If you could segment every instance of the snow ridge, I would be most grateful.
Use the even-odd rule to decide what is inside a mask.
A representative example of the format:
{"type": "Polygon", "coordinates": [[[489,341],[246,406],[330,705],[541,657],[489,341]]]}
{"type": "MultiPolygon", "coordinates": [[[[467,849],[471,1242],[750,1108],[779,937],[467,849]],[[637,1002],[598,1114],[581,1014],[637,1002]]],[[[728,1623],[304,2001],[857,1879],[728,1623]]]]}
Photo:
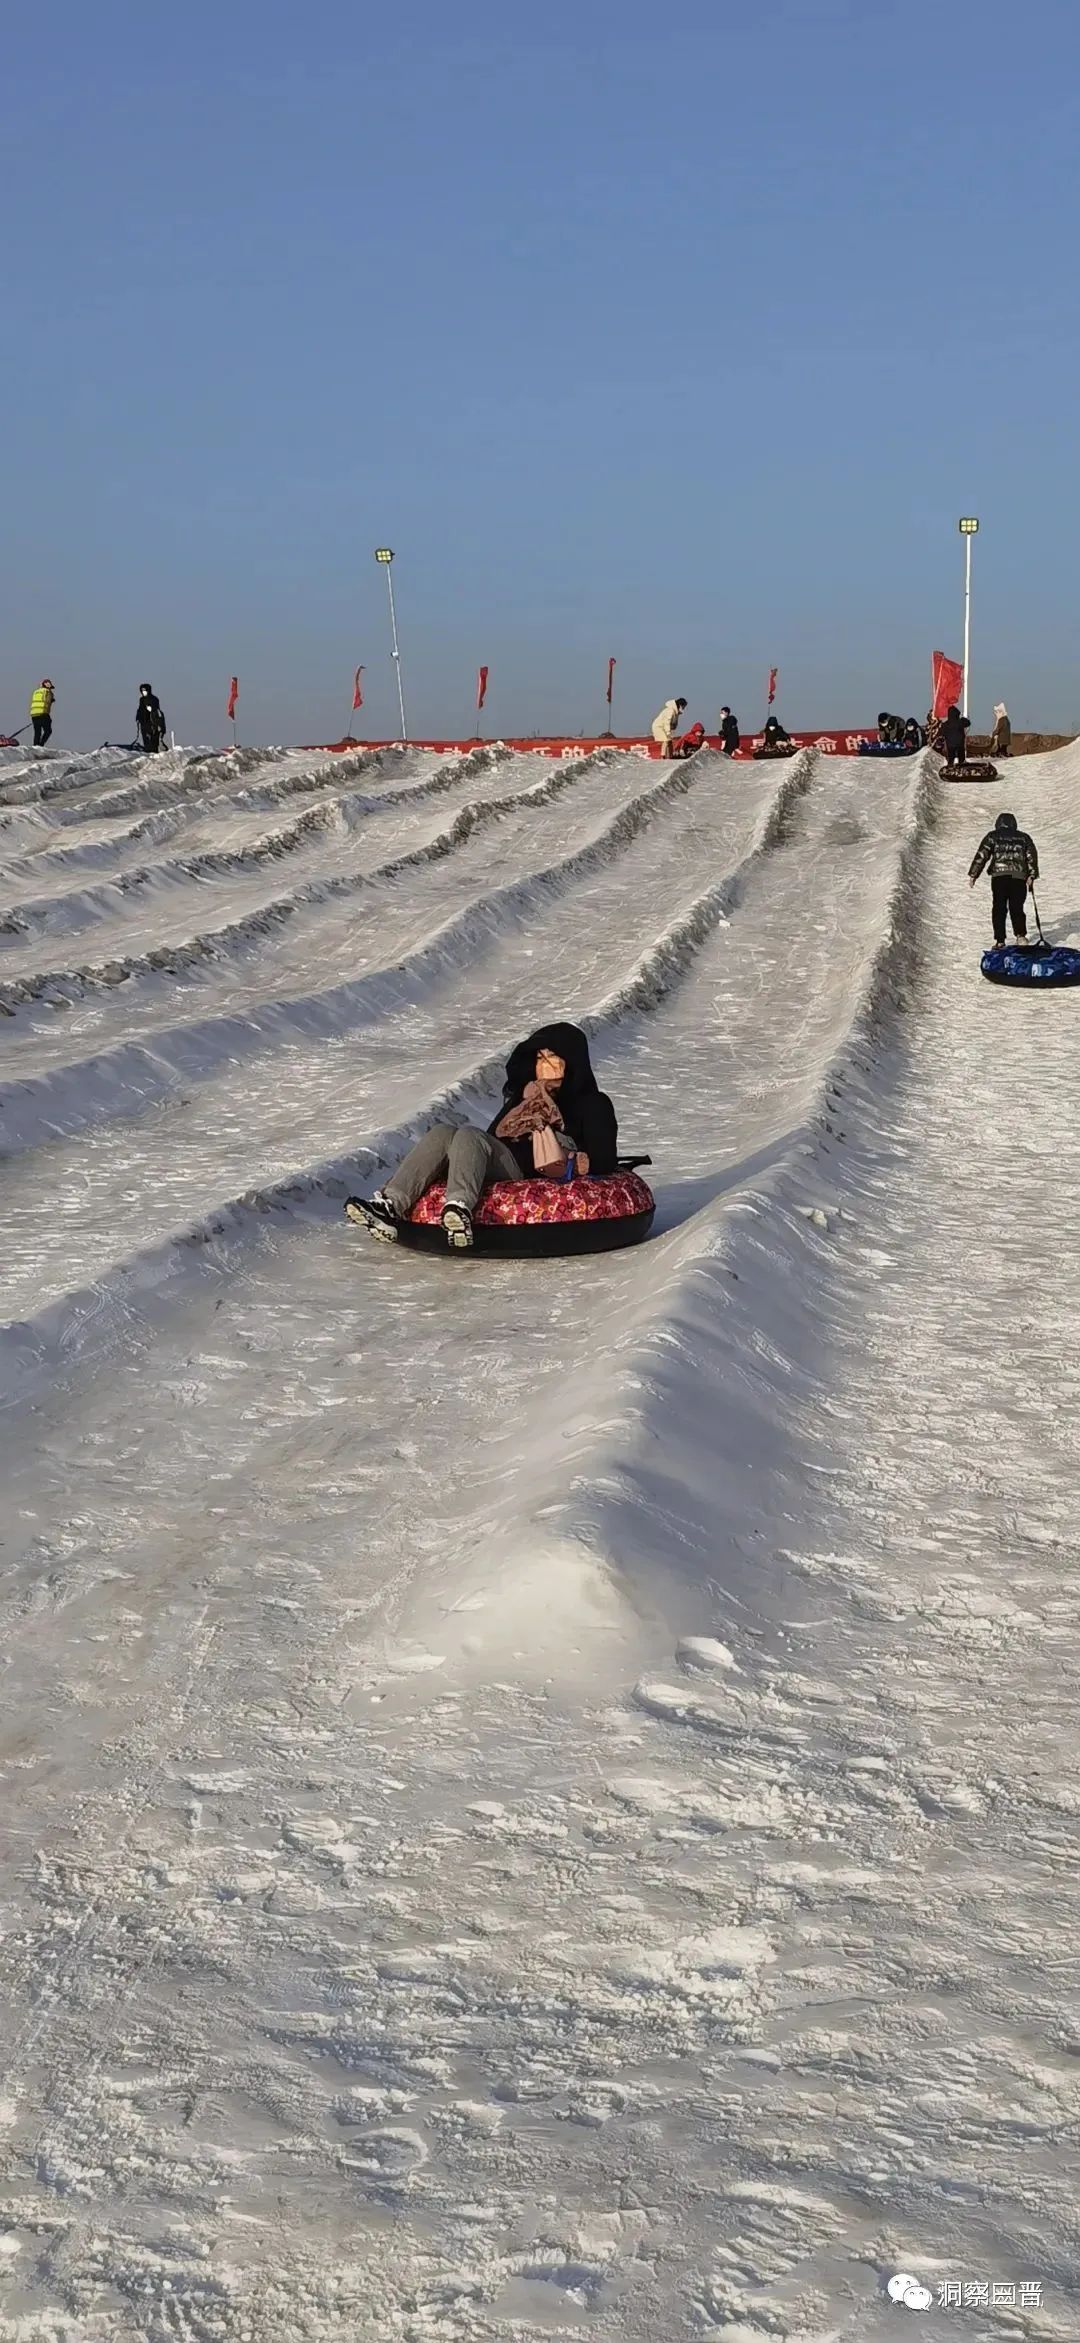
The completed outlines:
{"type": "MultiPolygon", "coordinates": [[[[290,1176],[223,1200],[218,1210],[123,1264],[88,1290],[72,1294],[27,1322],[0,1328],[0,1406],[28,1400],[58,1368],[83,1358],[86,1339],[109,1346],[131,1336],[133,1312],[153,1312],[174,1295],[195,1250],[219,1264],[218,1240],[231,1244],[255,1233],[254,1216],[292,1208],[315,1199],[326,1210],[398,1158],[423,1128],[450,1115],[489,1111],[501,1077],[502,1059],[489,1057],[432,1101],[422,1115],[371,1136],[348,1155],[299,1168],[290,1176]]],[[[374,1017],[404,990],[441,980],[450,965],[471,962],[481,938],[607,860],[665,810],[709,778],[709,766],[700,758],[672,766],[658,783],[630,800],[592,843],[533,878],[505,888],[447,927],[414,955],[407,969],[360,980],[348,990],[353,1018],[374,1017]]],[[[594,1035],[659,1006],[684,978],[706,941],[737,906],[760,859],[783,841],[793,810],[812,783],[815,752],[806,751],[778,769],[742,860],[702,892],[641,957],[633,971],[582,1021],[594,1035]]],[[[16,1147],[20,1144],[19,1091],[13,1086],[5,1101],[16,1147]]],[[[48,1108],[49,1092],[22,1085],[21,1104],[48,1108]]],[[[133,1057],[123,1068],[154,1077],[154,1062],[133,1057]]],[[[223,1028],[217,1039],[227,1055],[236,1043],[235,1029],[223,1028]]],[[[22,1128],[21,1144],[36,1144],[32,1123],[22,1128]]],[[[271,1013],[277,1028],[285,1012],[278,1002],[271,1013]]],[[[99,1111],[108,1112],[109,1087],[103,1089],[99,1111]]]]}

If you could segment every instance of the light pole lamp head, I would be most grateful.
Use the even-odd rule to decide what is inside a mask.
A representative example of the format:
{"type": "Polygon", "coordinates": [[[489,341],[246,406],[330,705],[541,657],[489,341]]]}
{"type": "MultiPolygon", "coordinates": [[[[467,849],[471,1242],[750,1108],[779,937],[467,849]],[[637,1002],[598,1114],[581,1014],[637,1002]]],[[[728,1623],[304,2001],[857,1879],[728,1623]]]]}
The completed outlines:
{"type": "Polygon", "coordinates": [[[393,562],[394,556],[392,549],[384,548],[376,549],[375,554],[376,561],[381,564],[388,565],[393,562]]]}
{"type": "Polygon", "coordinates": [[[973,517],[961,517],[958,526],[960,533],[970,536],[978,532],[980,524],[978,519],[973,517]]]}

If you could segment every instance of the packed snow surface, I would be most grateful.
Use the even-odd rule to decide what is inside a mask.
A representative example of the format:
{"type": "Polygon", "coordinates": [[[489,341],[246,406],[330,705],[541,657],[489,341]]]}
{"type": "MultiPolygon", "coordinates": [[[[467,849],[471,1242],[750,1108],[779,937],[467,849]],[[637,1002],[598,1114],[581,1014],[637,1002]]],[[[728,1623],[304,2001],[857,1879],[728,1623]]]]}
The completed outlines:
{"type": "Polygon", "coordinates": [[[1039,841],[1050,931],[1080,933],[1080,750],[1016,762],[990,790],[940,785],[934,760],[666,766],[611,751],[560,763],[496,749],[467,755],[0,756],[0,1489],[0,2335],[14,2343],[708,2343],[871,2343],[901,2333],[1051,2343],[1080,2333],[1080,1780],[1078,995],[1002,993],[979,978],[989,907],[964,881],[978,835],[1010,801],[1039,841]],[[513,1040],[551,1016],[584,1019],[628,1149],[654,1157],[655,1235],[635,1251],[539,1265],[432,1259],[372,1245],[341,1213],[436,1113],[489,1117],[513,1040]]]}

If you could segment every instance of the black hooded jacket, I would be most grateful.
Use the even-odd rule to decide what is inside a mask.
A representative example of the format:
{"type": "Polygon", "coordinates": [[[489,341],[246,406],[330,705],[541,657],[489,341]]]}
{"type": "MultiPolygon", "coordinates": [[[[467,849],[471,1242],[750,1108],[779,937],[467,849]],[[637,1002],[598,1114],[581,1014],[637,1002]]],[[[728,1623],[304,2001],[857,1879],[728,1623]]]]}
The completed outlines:
{"type": "Polygon", "coordinates": [[[156,694],[152,692],[141,692],[136,712],[136,728],[145,741],[164,741],[166,727],[164,713],[156,694]]]}
{"type": "Polygon", "coordinates": [[[764,730],[763,739],[763,746],[770,747],[781,745],[790,745],[790,736],[774,716],[770,716],[767,720],[764,730]]]}
{"type": "Polygon", "coordinates": [[[1032,884],[1039,876],[1038,856],[1034,842],[1028,834],[1019,829],[1015,816],[1006,813],[998,816],[994,829],[985,835],[969,868],[969,878],[974,882],[988,865],[991,877],[1032,884]]]}
{"type": "Polygon", "coordinates": [[[958,708],[950,706],[944,724],[944,741],[946,749],[951,755],[963,751],[969,726],[969,720],[962,716],[958,708]]]}
{"type": "MultiPolygon", "coordinates": [[[[567,1022],[556,1022],[538,1029],[514,1049],[507,1063],[502,1105],[489,1130],[494,1134],[502,1117],[522,1100],[527,1084],[535,1078],[537,1052],[546,1047],[564,1060],[567,1071],[556,1093],[564,1128],[589,1159],[591,1172],[601,1176],[617,1169],[617,1120],[612,1102],[598,1087],[591,1064],[587,1037],[581,1029],[567,1022]]],[[[506,1141],[525,1176],[532,1176],[534,1170],[531,1138],[506,1141]]]]}
{"type": "Polygon", "coordinates": [[[723,717],[720,728],[720,735],[724,751],[729,754],[736,754],[741,744],[741,737],[737,719],[730,711],[723,717]]]}

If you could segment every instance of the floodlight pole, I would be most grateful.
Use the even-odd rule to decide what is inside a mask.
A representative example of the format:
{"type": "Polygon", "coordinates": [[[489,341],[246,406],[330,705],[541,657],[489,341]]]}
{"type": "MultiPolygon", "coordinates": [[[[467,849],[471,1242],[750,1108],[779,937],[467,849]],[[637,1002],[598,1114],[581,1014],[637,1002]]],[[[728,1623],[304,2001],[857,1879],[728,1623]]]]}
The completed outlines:
{"type": "Polygon", "coordinates": [[[962,713],[966,718],[969,713],[970,688],[969,683],[970,653],[971,584],[972,542],[974,534],[978,532],[979,522],[977,518],[963,516],[958,523],[959,529],[965,540],[964,656],[963,671],[963,700],[962,713]]]}
{"type": "Polygon", "coordinates": [[[402,673],[396,621],[396,614],[392,578],[393,550],[388,548],[379,548],[375,554],[376,561],[386,569],[388,588],[392,638],[392,657],[396,668],[402,743],[407,742],[407,735],[402,673]]]}

